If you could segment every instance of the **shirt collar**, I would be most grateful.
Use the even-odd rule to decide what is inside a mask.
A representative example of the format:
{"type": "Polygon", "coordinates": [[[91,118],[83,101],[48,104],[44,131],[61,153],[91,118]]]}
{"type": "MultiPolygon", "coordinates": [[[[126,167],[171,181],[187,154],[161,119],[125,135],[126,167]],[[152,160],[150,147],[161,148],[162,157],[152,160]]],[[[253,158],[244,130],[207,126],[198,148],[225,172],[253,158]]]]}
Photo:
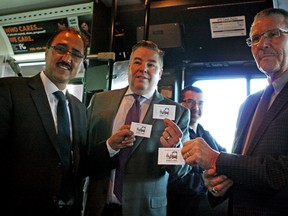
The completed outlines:
{"type": "MultiPolygon", "coordinates": [[[[140,95],[146,99],[151,100],[153,96],[154,92],[149,92],[149,93],[142,95],[140,95]]],[[[131,89],[129,85],[129,87],[127,91],[126,91],[125,95],[128,95],[135,94],[131,89]]]]}
{"type": "Polygon", "coordinates": [[[52,94],[57,91],[62,91],[65,96],[67,92],[67,88],[66,88],[63,90],[58,89],[58,87],[47,77],[43,71],[40,74],[41,79],[43,83],[45,90],[47,94],[52,94]]]}
{"type": "Polygon", "coordinates": [[[272,84],[274,88],[275,93],[278,94],[284,87],[288,81],[288,72],[286,72],[282,74],[279,78],[272,82],[272,84]]]}

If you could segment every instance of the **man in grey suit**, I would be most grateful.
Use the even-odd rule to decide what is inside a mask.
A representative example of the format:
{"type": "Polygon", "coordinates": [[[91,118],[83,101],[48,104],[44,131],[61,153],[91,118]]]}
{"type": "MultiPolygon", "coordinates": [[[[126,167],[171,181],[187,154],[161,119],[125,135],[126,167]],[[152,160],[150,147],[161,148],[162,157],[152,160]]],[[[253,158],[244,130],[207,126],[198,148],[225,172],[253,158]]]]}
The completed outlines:
{"type": "Polygon", "coordinates": [[[86,158],[87,119],[85,106],[74,96],[67,91],[67,83],[74,78],[80,69],[86,50],[85,40],[77,30],[70,28],[55,33],[48,42],[45,54],[46,69],[33,77],[12,77],[0,79],[0,129],[1,151],[0,165],[1,173],[2,197],[1,208],[7,216],[25,215],[36,216],[80,216],[82,200],[82,175],[86,172],[82,168],[82,164],[86,158]],[[58,142],[57,111],[58,98],[52,93],[63,91],[63,100],[69,115],[70,122],[67,128],[71,128],[70,133],[68,146],[72,150],[64,153],[61,147],[63,143],[58,142]],[[63,188],[67,188],[66,192],[64,197],[63,188]],[[65,175],[67,181],[63,181],[65,175]]]}
{"type": "Polygon", "coordinates": [[[260,71],[264,73],[267,77],[270,85],[266,89],[274,89],[266,101],[262,90],[261,91],[249,96],[241,107],[237,123],[237,127],[232,154],[214,151],[201,139],[199,138],[186,142],[181,152],[189,165],[199,164],[202,168],[207,170],[204,174],[204,181],[210,192],[209,197],[210,203],[214,206],[229,197],[229,215],[270,215],[287,215],[288,185],[288,138],[287,134],[288,128],[288,58],[288,12],[283,9],[264,9],[255,16],[250,32],[250,36],[247,40],[247,44],[251,47],[252,53],[260,71]],[[254,126],[257,122],[257,115],[262,115],[259,125],[255,128],[254,137],[253,132],[254,126]],[[268,102],[265,109],[260,109],[263,100],[268,102]]]}
{"type": "Polygon", "coordinates": [[[89,150],[90,154],[103,160],[103,164],[108,162],[110,166],[105,175],[100,176],[96,174],[90,177],[90,185],[88,189],[87,206],[86,212],[88,216],[105,215],[110,216],[115,215],[148,216],[152,215],[165,216],[166,212],[167,200],[166,196],[168,179],[169,175],[175,179],[185,175],[190,170],[189,166],[183,164],[179,165],[163,165],[158,164],[158,150],[164,147],[173,147],[174,149],[182,147],[182,142],[189,139],[188,127],[189,121],[189,110],[175,102],[162,96],[157,90],[157,84],[161,77],[163,68],[163,51],[159,50],[158,46],[150,41],[141,41],[133,46],[128,68],[128,76],[129,86],[125,88],[96,94],[92,97],[91,102],[88,108],[88,136],[89,150]],[[130,125],[123,124],[128,111],[136,99],[131,94],[136,94],[141,96],[140,106],[141,104],[140,122],[145,127],[152,127],[151,134],[146,137],[136,136],[130,129],[130,125]],[[125,148],[131,148],[125,167],[122,196],[119,199],[114,193],[115,169],[119,161],[119,153],[125,148]],[[171,108],[170,112],[174,114],[175,122],[183,132],[177,134],[165,123],[167,119],[160,119],[154,115],[158,108],[162,106],[171,108]],[[174,107],[176,111],[172,111],[174,107]]]}

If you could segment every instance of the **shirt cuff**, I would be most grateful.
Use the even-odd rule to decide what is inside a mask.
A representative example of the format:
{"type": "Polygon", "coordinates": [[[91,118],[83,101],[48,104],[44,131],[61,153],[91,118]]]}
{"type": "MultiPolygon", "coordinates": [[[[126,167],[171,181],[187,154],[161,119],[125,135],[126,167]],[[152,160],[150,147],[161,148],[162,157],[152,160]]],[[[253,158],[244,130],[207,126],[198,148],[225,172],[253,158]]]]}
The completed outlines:
{"type": "Polygon", "coordinates": [[[108,142],[108,141],[107,139],[106,144],[107,148],[110,156],[111,157],[115,156],[120,150],[115,150],[111,148],[108,142]]]}

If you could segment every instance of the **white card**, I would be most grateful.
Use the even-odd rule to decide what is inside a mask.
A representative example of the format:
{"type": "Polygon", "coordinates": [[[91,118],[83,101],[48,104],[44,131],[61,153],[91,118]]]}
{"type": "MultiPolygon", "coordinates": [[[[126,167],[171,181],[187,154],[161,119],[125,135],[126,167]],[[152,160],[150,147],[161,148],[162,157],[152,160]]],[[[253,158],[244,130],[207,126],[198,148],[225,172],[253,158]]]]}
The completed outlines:
{"type": "Polygon", "coordinates": [[[135,136],[146,137],[146,138],[150,138],[152,127],[152,125],[144,124],[133,122],[131,124],[130,130],[133,131],[135,136]]]}
{"type": "Polygon", "coordinates": [[[168,118],[172,120],[176,120],[175,119],[176,106],[174,105],[157,104],[154,104],[153,111],[153,119],[161,119],[168,118]]]}
{"type": "Polygon", "coordinates": [[[167,148],[163,147],[158,149],[158,165],[181,165],[185,164],[185,161],[183,157],[182,156],[181,152],[181,148],[167,148]]]}

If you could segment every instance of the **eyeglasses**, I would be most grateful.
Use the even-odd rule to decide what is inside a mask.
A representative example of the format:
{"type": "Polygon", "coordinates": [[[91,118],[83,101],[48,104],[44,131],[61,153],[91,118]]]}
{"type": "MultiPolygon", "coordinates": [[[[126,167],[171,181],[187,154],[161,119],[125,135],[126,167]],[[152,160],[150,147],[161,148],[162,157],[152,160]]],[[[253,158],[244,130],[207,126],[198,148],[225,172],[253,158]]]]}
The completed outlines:
{"type": "Polygon", "coordinates": [[[182,100],[182,102],[188,104],[186,105],[195,106],[197,104],[199,106],[203,106],[204,101],[203,103],[203,101],[198,101],[198,102],[192,99],[185,99],[187,100],[182,100]]]}
{"type": "Polygon", "coordinates": [[[68,53],[70,54],[72,58],[77,60],[82,59],[85,57],[83,54],[78,51],[74,49],[73,48],[70,52],[69,50],[66,46],[62,45],[58,45],[60,44],[53,46],[49,46],[49,48],[53,48],[58,54],[62,55],[66,55],[68,53]]]}
{"type": "Polygon", "coordinates": [[[256,46],[260,41],[263,35],[265,40],[266,39],[270,40],[274,38],[277,38],[281,36],[281,33],[288,33],[288,30],[280,29],[273,29],[275,30],[270,30],[265,32],[262,34],[257,34],[250,37],[246,39],[246,42],[249,47],[254,46],[256,46]]]}

